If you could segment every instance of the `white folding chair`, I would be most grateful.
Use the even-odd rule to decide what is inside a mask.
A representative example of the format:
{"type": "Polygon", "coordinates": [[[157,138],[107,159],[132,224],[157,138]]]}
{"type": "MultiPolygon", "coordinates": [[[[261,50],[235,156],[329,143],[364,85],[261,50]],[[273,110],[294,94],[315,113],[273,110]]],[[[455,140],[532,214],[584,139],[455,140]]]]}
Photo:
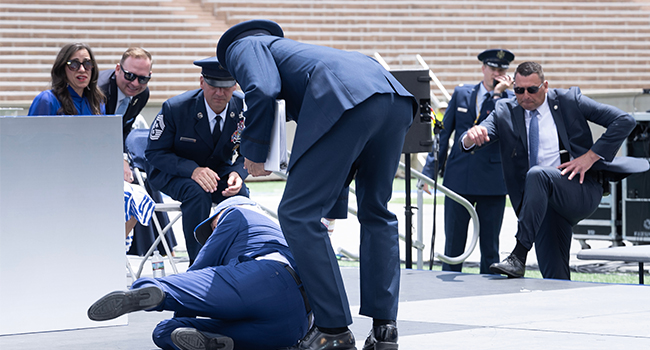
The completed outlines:
{"type": "MultiPolygon", "coordinates": [[[[179,212],[163,229],[156,214],[152,215],[152,221],[154,225],[157,236],[140,263],[137,273],[134,274],[127,257],[127,267],[134,280],[141,276],[144,265],[157,247],[160,242],[163,245],[167,258],[174,273],[178,273],[178,271],[172,255],[172,252],[166,239],[164,239],[166,234],[181,217],[180,202],[173,203],[156,203],[154,212],[179,212]]],[[[149,129],[134,129],[129,134],[126,139],[127,150],[130,157],[131,163],[136,180],[139,185],[144,186],[146,173],[142,173],[148,168],[144,154],[149,133],[149,129]]]]}

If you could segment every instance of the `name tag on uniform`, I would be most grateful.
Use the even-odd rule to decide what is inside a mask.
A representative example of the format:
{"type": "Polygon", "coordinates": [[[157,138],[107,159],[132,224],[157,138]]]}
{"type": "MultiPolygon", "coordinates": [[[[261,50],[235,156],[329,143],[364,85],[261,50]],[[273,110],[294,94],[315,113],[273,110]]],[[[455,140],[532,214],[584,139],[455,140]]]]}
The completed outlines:
{"type": "Polygon", "coordinates": [[[463,113],[467,113],[468,111],[468,109],[466,108],[461,107],[457,107],[457,111],[463,113]]]}
{"type": "Polygon", "coordinates": [[[180,141],[185,142],[189,142],[196,143],[196,139],[192,138],[184,137],[180,137],[180,141]]]}

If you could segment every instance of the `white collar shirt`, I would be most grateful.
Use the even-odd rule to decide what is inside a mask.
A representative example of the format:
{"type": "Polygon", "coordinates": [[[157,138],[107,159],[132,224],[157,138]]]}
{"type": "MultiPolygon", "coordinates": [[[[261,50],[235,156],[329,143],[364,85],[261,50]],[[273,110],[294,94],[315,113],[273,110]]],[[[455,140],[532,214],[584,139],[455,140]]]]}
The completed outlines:
{"type": "Polygon", "coordinates": [[[117,110],[117,109],[120,105],[121,101],[125,98],[128,98],[130,103],[131,97],[125,95],[119,87],[117,89],[118,96],[117,97],[115,109],[117,110]]]}
{"type": "MultiPolygon", "coordinates": [[[[538,114],[539,135],[538,156],[538,160],[537,164],[543,166],[551,166],[556,167],[561,164],[560,157],[559,141],[558,137],[557,128],[550,110],[547,96],[545,96],[544,103],[537,108],[538,114]]],[[[531,111],[525,110],[525,119],[527,135],[528,136],[531,117],[531,111]]]]}
{"type": "Polygon", "coordinates": [[[221,113],[218,114],[214,112],[210,107],[207,102],[207,101],[204,100],[205,105],[209,120],[211,133],[213,129],[214,131],[214,127],[217,120],[217,114],[220,118],[218,119],[220,124],[219,126],[220,130],[223,130],[223,126],[225,122],[225,118],[229,103],[227,103],[224,109],[221,113]]]}

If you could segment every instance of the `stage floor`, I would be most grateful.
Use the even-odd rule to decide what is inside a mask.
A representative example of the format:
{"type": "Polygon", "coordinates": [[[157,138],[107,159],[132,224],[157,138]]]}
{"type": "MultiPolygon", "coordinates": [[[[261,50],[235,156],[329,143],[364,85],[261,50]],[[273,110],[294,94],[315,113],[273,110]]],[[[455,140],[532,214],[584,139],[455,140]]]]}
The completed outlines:
{"type": "MultiPolygon", "coordinates": [[[[461,350],[496,349],[541,349],[650,349],[650,290],[647,286],[606,284],[534,279],[512,279],[496,276],[414,270],[402,270],[398,320],[400,350],[457,349],[461,350]]],[[[172,312],[137,312],[129,315],[129,325],[75,330],[0,336],[0,350],[64,349],[69,350],[104,349],[156,349],[150,333],[158,322],[172,316],[172,312]]],[[[358,269],[343,267],[342,271],[354,317],[353,329],[359,350],[362,346],[371,326],[371,319],[358,315],[359,303],[358,269]]]]}

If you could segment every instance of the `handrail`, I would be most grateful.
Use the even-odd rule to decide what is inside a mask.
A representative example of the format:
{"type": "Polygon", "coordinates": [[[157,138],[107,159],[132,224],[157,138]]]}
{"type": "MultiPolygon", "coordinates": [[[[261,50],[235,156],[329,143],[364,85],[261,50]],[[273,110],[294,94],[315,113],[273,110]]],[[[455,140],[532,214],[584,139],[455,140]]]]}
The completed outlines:
{"type": "Polygon", "coordinates": [[[429,74],[432,79],[438,88],[443,94],[447,100],[448,102],[451,98],[451,96],[434,73],[433,72],[428,65],[419,54],[416,54],[416,58],[423,68],[429,71],[429,74]]]}
{"type": "MultiPolygon", "coordinates": [[[[430,186],[436,186],[440,191],[451,199],[457,202],[467,209],[472,219],[474,229],[471,241],[468,249],[462,254],[456,257],[451,257],[438,253],[434,253],[434,257],[448,264],[455,265],[463,262],[469,257],[476,247],[479,238],[480,226],[478,216],[473,206],[466,199],[438,183],[411,167],[411,175],[420,180],[426,183],[430,186]]],[[[413,241],[413,247],[420,251],[424,249],[425,245],[419,241],[413,241]]],[[[273,173],[285,180],[287,179],[287,175],[280,172],[275,172],[273,173]]],[[[357,213],[355,209],[349,206],[347,211],[356,217],[357,213]]],[[[400,161],[399,166],[400,170],[405,170],[406,165],[400,161]]],[[[400,234],[400,239],[405,240],[404,236],[400,234]]],[[[350,188],[350,191],[354,192],[354,188],[350,188]]],[[[265,210],[270,212],[266,207],[265,210]]],[[[418,207],[421,205],[418,202],[418,207]]]]}
{"type": "MultiPolygon", "coordinates": [[[[472,219],[474,229],[471,241],[468,249],[462,254],[456,257],[449,257],[443,254],[438,253],[434,253],[434,256],[445,263],[454,265],[461,263],[466,260],[475,248],[479,238],[480,226],[478,216],[474,208],[466,199],[428,177],[411,167],[411,175],[431,186],[436,186],[439,191],[443,192],[446,196],[460,204],[467,209],[472,219]]],[[[400,162],[398,167],[402,170],[405,170],[405,165],[400,162]]]]}

